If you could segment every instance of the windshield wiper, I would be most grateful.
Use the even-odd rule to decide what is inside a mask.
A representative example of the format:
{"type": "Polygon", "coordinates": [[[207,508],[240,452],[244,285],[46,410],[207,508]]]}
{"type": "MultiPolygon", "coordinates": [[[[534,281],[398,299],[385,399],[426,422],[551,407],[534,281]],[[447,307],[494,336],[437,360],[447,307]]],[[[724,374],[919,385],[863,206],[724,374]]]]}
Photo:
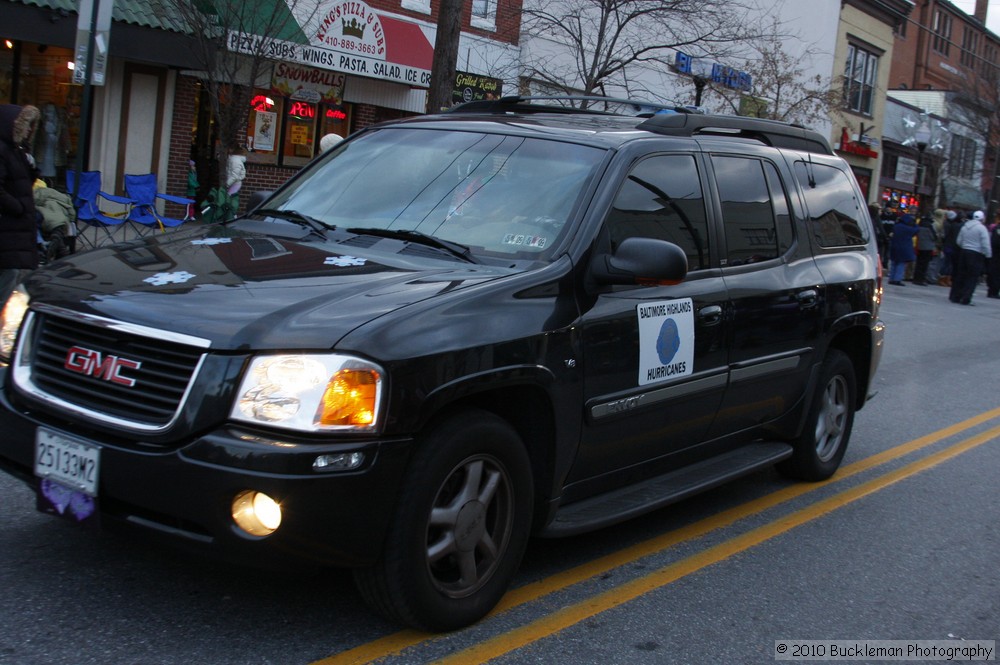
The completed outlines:
{"type": "Polygon", "coordinates": [[[462,244],[441,239],[416,230],[369,228],[348,228],[347,232],[409,241],[444,251],[453,256],[467,262],[476,264],[480,263],[473,256],[469,247],[462,244]]]}
{"type": "Polygon", "coordinates": [[[275,209],[267,208],[252,210],[252,214],[275,217],[295,222],[308,227],[325,238],[325,231],[333,230],[337,227],[295,210],[275,209]]]}

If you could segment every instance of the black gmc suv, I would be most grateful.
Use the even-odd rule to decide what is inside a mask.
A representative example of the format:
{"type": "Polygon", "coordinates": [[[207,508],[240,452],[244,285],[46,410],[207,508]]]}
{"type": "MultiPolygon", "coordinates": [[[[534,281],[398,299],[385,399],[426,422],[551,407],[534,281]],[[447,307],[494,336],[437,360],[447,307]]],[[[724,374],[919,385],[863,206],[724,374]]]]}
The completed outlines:
{"type": "Polygon", "coordinates": [[[753,119],[662,110],[631,115],[555,107],[534,99],[508,98],[364,129],[316,160],[240,219],[217,225],[189,224],[174,231],[69,256],[33,273],[14,293],[3,311],[4,388],[0,413],[0,467],[35,487],[40,508],[76,521],[136,527],[245,561],[307,559],[352,568],[364,599],[388,617],[422,629],[449,630],[477,621],[499,601],[514,576],[530,536],[572,535],[625,520],[772,464],[794,479],[821,480],[836,472],[848,443],[854,415],[865,403],[882,348],[880,271],[871,219],[852,172],[820,134],[799,127],[753,119]]]}

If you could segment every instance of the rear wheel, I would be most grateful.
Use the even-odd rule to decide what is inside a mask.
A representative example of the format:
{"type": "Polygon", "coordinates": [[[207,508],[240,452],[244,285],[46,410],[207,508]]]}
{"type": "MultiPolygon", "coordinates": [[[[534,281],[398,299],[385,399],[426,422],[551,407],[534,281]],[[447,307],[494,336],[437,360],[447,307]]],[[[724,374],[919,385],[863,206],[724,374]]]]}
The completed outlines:
{"type": "Polygon", "coordinates": [[[533,488],[529,458],[516,432],[504,420],[484,411],[468,411],[441,424],[420,441],[404,482],[381,560],[376,565],[355,571],[355,581],[366,602],[388,618],[422,630],[439,631],[452,630],[469,625],[488,613],[505,593],[519,565],[529,536],[533,488]]]}
{"type": "Polygon", "coordinates": [[[845,454],[853,425],[857,391],[854,367],[847,355],[838,350],[831,350],[823,364],[816,394],[812,398],[808,418],[802,433],[792,442],[794,450],[792,457],[778,464],[777,469],[784,475],[798,479],[818,481],[827,479],[837,470],[845,454]]]}

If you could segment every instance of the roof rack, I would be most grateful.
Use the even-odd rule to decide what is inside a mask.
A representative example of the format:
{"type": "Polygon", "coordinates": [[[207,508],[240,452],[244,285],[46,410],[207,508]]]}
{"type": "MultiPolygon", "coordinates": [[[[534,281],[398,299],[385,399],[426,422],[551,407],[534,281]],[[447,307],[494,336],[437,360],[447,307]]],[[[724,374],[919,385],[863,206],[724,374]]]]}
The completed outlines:
{"type": "Polygon", "coordinates": [[[495,100],[483,100],[464,103],[449,109],[445,113],[553,113],[580,114],[640,117],[650,117],[658,111],[668,110],[680,113],[697,113],[693,107],[685,107],[642,100],[626,99],[587,95],[519,96],[515,95],[502,97],[495,100]],[[609,105],[629,112],[606,110],[609,105]],[[606,106],[604,110],[598,109],[602,105],[606,106]]]}
{"type": "Polygon", "coordinates": [[[829,142],[824,136],[813,130],[798,125],[772,120],[735,116],[672,113],[656,113],[640,124],[639,128],[662,134],[676,136],[696,136],[703,135],[734,136],[755,139],[771,146],[825,154],[834,154],[829,142]]]}

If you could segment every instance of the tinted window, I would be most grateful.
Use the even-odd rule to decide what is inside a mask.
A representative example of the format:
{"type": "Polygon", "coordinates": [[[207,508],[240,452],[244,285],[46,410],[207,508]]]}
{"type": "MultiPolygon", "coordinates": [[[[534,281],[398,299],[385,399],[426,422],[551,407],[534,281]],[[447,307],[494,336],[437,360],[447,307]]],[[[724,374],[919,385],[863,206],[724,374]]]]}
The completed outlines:
{"type": "Polygon", "coordinates": [[[634,237],[656,238],[669,241],[681,247],[688,256],[689,271],[708,267],[710,259],[707,221],[702,190],[695,159],[689,155],[667,155],[648,158],[636,165],[628,175],[617,196],[607,222],[610,232],[613,249],[625,238],[634,237]]]}
{"type": "Polygon", "coordinates": [[[804,193],[809,214],[811,231],[821,247],[832,247],[862,245],[866,243],[869,236],[868,225],[862,221],[868,213],[856,195],[848,174],[836,168],[812,162],[795,162],[795,175],[804,193]]]}
{"type": "Polygon", "coordinates": [[[712,160],[721,200],[727,251],[727,266],[750,264],[777,258],[790,247],[792,233],[787,201],[775,168],[772,164],[749,158],[714,156],[712,160]]]}

